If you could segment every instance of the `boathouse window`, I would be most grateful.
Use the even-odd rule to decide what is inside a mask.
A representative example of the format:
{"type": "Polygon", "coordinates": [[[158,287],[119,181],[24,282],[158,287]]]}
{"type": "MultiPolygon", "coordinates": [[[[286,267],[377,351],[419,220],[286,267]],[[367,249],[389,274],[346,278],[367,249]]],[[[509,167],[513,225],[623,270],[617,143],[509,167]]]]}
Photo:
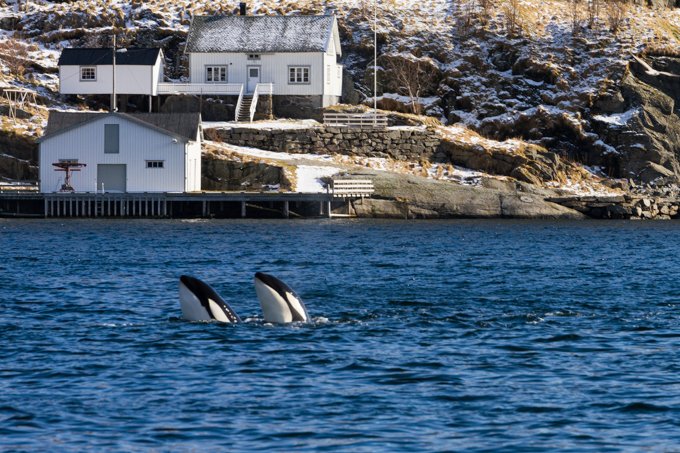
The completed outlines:
{"type": "Polygon", "coordinates": [[[247,59],[250,60],[260,60],[260,54],[248,54],[247,59]]]}
{"type": "Polygon", "coordinates": [[[119,153],[119,124],[104,124],[104,153],[119,153]]]}
{"type": "Polygon", "coordinates": [[[80,68],[80,80],[83,81],[96,81],[96,67],[92,66],[85,66],[80,68]]]}
{"type": "Polygon", "coordinates": [[[227,82],[227,66],[206,66],[206,82],[227,82]]]}
{"type": "Polygon", "coordinates": [[[154,160],[150,160],[146,161],[146,168],[164,168],[164,161],[154,160]]]}
{"type": "Polygon", "coordinates": [[[289,66],[289,84],[310,84],[310,66],[289,66]]]}

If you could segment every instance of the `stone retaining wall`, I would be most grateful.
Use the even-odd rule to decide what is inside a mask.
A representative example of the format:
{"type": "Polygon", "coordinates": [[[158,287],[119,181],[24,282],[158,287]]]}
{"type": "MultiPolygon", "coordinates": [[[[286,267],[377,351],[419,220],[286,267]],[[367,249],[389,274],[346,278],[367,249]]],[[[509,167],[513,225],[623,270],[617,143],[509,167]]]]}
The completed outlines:
{"type": "Polygon", "coordinates": [[[322,126],[308,129],[260,129],[241,127],[222,129],[210,129],[205,131],[206,138],[216,140],[235,145],[252,147],[274,151],[307,154],[323,154],[334,153],[370,157],[389,157],[399,160],[411,161],[430,160],[437,150],[441,141],[434,132],[423,128],[399,127],[384,129],[351,128],[322,126]]]}

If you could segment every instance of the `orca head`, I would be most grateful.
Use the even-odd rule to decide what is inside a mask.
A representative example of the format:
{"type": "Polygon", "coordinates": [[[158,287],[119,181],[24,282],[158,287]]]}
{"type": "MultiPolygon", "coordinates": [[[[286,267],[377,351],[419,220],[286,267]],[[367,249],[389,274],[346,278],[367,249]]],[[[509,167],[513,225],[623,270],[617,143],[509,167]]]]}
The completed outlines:
{"type": "Polygon", "coordinates": [[[275,277],[265,273],[257,272],[254,279],[255,288],[263,313],[264,321],[274,323],[309,322],[309,316],[305,305],[300,298],[290,287],[280,280],[275,277]]]}
{"type": "Polygon", "coordinates": [[[204,282],[194,277],[183,275],[180,276],[179,291],[180,305],[182,310],[183,318],[189,321],[210,321],[214,320],[227,323],[232,323],[241,322],[240,318],[226,302],[217,294],[213,288],[204,282]]]}

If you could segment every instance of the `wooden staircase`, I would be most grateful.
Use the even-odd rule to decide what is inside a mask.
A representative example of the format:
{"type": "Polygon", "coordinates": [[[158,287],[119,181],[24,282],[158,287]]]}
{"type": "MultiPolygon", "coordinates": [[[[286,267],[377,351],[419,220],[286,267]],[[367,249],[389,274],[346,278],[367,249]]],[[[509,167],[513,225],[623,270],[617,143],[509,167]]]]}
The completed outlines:
{"type": "Polygon", "coordinates": [[[250,111],[253,100],[253,96],[244,94],[241,102],[239,111],[236,114],[236,122],[250,122],[250,111]]]}

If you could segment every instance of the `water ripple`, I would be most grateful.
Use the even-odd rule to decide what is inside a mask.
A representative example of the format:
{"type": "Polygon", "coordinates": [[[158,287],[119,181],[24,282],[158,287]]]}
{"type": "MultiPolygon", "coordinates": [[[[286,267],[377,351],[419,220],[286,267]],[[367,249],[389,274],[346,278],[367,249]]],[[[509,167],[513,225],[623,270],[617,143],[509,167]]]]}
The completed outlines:
{"type": "Polygon", "coordinates": [[[680,320],[680,268],[675,264],[680,232],[673,223],[530,222],[490,221],[417,222],[326,220],[304,222],[258,221],[0,221],[3,262],[0,271],[0,450],[37,451],[430,451],[663,451],[678,444],[680,393],[678,341],[680,320]],[[177,302],[177,276],[186,272],[210,282],[247,322],[235,325],[182,321],[177,302]],[[256,270],[279,275],[304,298],[314,322],[282,326],[264,323],[251,282],[256,270]],[[627,244],[624,252],[611,244],[627,244]]]}

